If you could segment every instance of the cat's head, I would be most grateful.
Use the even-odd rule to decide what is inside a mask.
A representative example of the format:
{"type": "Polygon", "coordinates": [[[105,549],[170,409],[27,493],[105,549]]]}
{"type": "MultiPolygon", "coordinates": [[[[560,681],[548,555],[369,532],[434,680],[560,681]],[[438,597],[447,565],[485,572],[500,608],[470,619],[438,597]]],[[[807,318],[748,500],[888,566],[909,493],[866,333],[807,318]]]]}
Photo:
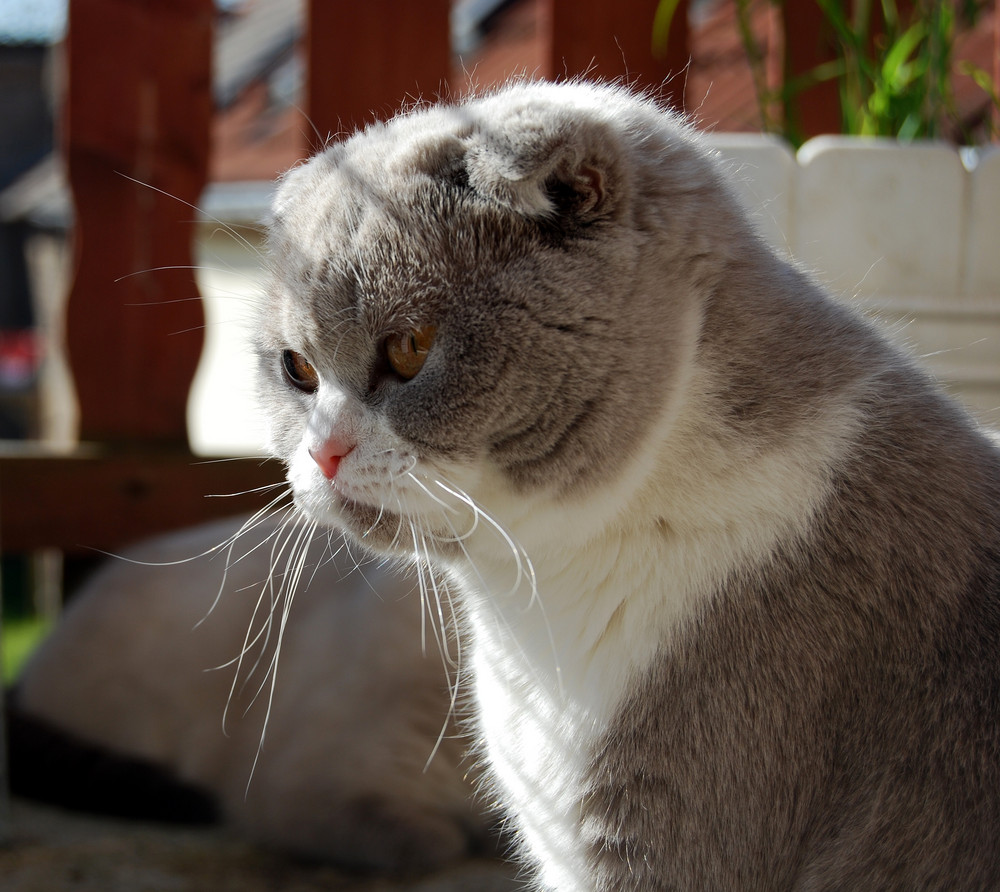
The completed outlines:
{"type": "Polygon", "coordinates": [[[715,173],[682,124],[647,101],[615,88],[578,84],[522,84],[454,106],[423,107],[353,135],[286,175],[276,198],[269,241],[272,282],[258,322],[257,343],[272,450],[287,463],[297,503],[312,518],[341,526],[379,548],[413,549],[413,527],[400,518],[418,519],[417,529],[442,542],[468,528],[466,497],[507,522],[522,507],[566,503],[623,488],[650,431],[670,408],[697,340],[706,251],[705,196],[715,194],[715,173]]]}

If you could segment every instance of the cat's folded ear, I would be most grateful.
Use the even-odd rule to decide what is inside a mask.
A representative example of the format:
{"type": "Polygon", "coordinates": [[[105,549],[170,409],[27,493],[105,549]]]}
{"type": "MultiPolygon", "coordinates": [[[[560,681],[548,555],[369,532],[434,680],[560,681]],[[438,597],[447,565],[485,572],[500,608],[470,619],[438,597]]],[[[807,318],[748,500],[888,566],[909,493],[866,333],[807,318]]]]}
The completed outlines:
{"type": "Polygon", "coordinates": [[[465,165],[469,186],[526,216],[550,220],[562,219],[584,224],[615,216],[623,201],[621,146],[610,128],[598,122],[583,120],[558,122],[562,126],[545,126],[527,116],[523,119],[493,127],[482,123],[466,140],[465,165]]]}

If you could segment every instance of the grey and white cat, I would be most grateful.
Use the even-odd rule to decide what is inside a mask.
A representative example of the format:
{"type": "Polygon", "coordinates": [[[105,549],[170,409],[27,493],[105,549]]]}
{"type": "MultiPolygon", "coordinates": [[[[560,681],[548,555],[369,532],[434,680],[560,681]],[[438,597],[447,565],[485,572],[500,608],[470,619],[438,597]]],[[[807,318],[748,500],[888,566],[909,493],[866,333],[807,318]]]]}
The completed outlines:
{"type": "Polygon", "coordinates": [[[331,553],[323,536],[308,550],[300,526],[271,518],[244,526],[242,520],[215,522],[147,542],[102,568],[73,599],[57,627],[26,667],[15,693],[12,712],[12,777],[16,790],[84,808],[150,816],[190,817],[201,803],[169,786],[147,766],[185,784],[184,793],[203,792],[228,823],[254,840],[286,852],[370,870],[413,873],[440,867],[488,843],[489,814],[475,803],[464,741],[446,723],[453,701],[436,651],[423,657],[420,608],[414,576],[371,564],[362,571],[338,537],[331,553]],[[214,553],[214,560],[191,558],[201,552],[214,553]],[[137,798],[165,798],[169,801],[135,802],[137,798]],[[219,545],[237,538],[231,551],[219,545]]]}
{"type": "Polygon", "coordinates": [[[482,750],[542,887],[562,892],[687,889],[979,889],[1000,887],[1000,459],[973,421],[869,325],[764,245],[747,223],[716,164],[688,126],[652,102],[610,85],[522,83],[459,104],[420,107],[332,146],[283,178],[269,234],[272,279],[257,342],[273,452],[286,462],[297,505],[314,523],[339,526],[371,549],[416,560],[427,596],[454,591],[441,613],[457,615],[482,750]]]}

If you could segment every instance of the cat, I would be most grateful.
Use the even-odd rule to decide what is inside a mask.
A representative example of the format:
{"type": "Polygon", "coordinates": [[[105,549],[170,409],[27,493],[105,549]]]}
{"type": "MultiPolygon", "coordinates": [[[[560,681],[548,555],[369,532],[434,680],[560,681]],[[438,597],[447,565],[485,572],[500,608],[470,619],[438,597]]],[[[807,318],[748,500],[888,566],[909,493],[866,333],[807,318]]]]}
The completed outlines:
{"type": "Polygon", "coordinates": [[[540,889],[574,892],[685,889],[979,889],[1000,887],[1000,458],[977,424],[869,323],[767,247],[748,223],[719,165],[687,121],[620,85],[526,81],[452,103],[418,105],[331,145],[280,181],[268,231],[269,282],[254,341],[271,452],[285,462],[297,509],[314,524],[343,527],[357,544],[414,562],[428,594],[459,627],[460,675],[470,689],[480,751],[540,889]]]}
{"type": "Polygon", "coordinates": [[[436,653],[422,654],[420,604],[413,576],[386,566],[357,567],[356,557],[336,539],[319,541],[309,555],[301,546],[301,525],[272,517],[247,525],[242,518],[210,523],[150,541],[105,564],[71,601],[60,622],[23,671],[12,700],[11,771],[15,791],[84,809],[179,821],[220,817],[251,839],[287,853],[369,871],[412,874],[435,870],[472,852],[490,853],[492,816],[473,799],[473,777],[463,759],[466,743],[446,723],[453,699],[436,653]],[[214,559],[190,560],[203,551],[214,559]],[[276,560],[283,565],[267,581],[276,560]],[[294,583],[294,602],[285,603],[294,583]]]}

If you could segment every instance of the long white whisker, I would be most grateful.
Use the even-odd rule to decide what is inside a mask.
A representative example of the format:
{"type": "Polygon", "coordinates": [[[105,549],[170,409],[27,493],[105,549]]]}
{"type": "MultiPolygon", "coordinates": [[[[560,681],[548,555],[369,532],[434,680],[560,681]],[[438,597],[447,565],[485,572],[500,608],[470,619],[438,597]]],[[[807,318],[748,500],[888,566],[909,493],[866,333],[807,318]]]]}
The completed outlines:
{"type": "MultiPolygon", "coordinates": [[[[278,497],[256,512],[240,526],[241,527],[219,547],[226,547],[226,561],[220,585],[215,598],[203,617],[195,624],[194,628],[198,628],[214,610],[222,596],[227,581],[230,568],[279,533],[277,529],[250,550],[234,561],[232,555],[236,542],[243,536],[252,531],[272,517],[271,510],[285,495],[283,491],[278,497]]],[[[284,511],[286,518],[290,509],[284,511]]]]}
{"type": "Polygon", "coordinates": [[[263,749],[267,728],[273,705],[276,687],[278,662],[293,598],[302,577],[312,537],[317,525],[315,521],[303,525],[290,554],[286,568],[288,572],[287,579],[283,581],[283,602],[274,653],[267,673],[270,677],[270,684],[264,718],[258,745],[248,778],[245,793],[247,794],[263,749]]]}
{"type": "MultiPolygon", "coordinates": [[[[117,282],[149,273],[177,270],[184,270],[222,273],[242,278],[254,285],[259,283],[255,277],[231,267],[227,268],[220,268],[212,267],[201,264],[172,264],[138,270],[117,277],[112,281],[117,282]]],[[[202,299],[201,295],[194,297],[163,301],[158,301],[156,305],[190,301],[198,301],[202,299]]],[[[229,296],[235,299],[242,298],[241,294],[234,293],[229,296]]]]}
{"type": "MultiPolygon", "coordinates": [[[[404,474],[426,493],[428,497],[449,513],[457,513],[458,509],[452,505],[448,504],[433,494],[420,480],[412,471],[408,471],[404,474]]],[[[468,504],[472,504],[470,499],[467,498],[463,500],[468,504]]],[[[448,487],[441,487],[446,489],[448,487]]]]}
{"type": "MultiPolygon", "coordinates": [[[[247,676],[247,681],[254,675],[269,641],[275,601],[276,602],[273,571],[262,586],[250,618],[244,640],[243,647],[235,659],[236,667],[223,715],[223,727],[225,731],[228,718],[228,713],[239,684],[244,662],[251,648],[260,642],[261,652],[247,676]],[[266,594],[269,595],[270,608],[260,630],[254,635],[253,630],[266,594]]],[[[301,516],[296,513],[287,513],[273,536],[267,538],[272,541],[271,566],[275,566],[278,559],[285,549],[301,516]]]]}
{"type": "Polygon", "coordinates": [[[239,497],[259,492],[263,492],[281,487],[286,490],[282,495],[287,494],[290,490],[286,481],[283,480],[272,483],[232,493],[215,493],[206,495],[206,498],[221,498],[219,499],[239,497]]]}
{"type": "MultiPolygon", "coordinates": [[[[163,567],[178,566],[225,551],[248,529],[246,524],[235,533],[227,537],[221,542],[197,554],[170,561],[145,561],[97,548],[92,548],[88,550],[112,559],[133,565],[151,567],[163,567]]],[[[275,485],[284,487],[283,491],[274,499],[256,512],[247,524],[260,515],[265,514],[286,497],[290,489],[284,481],[275,485]]]]}
{"type": "MultiPolygon", "coordinates": [[[[465,493],[457,488],[452,488],[436,477],[433,482],[438,486],[464,503],[474,512],[477,517],[482,517],[504,540],[515,559],[517,573],[515,581],[507,596],[514,595],[519,589],[522,581],[527,574],[531,585],[531,599],[529,603],[533,603],[537,595],[537,582],[533,565],[525,550],[506,530],[502,525],[465,493]]],[[[457,536],[458,532],[453,530],[457,536]]]]}
{"type": "Polygon", "coordinates": [[[151,190],[180,203],[201,214],[221,227],[237,241],[258,257],[262,256],[258,248],[251,243],[249,239],[241,235],[238,231],[221,220],[205,213],[203,209],[162,189],[118,171],[117,173],[124,178],[138,185],[151,190]]]}
{"type": "Polygon", "coordinates": [[[410,512],[404,502],[404,495],[397,492],[396,496],[401,518],[408,517],[413,544],[413,554],[421,603],[421,651],[426,655],[426,621],[430,619],[441,658],[449,696],[449,706],[438,733],[424,766],[426,772],[440,748],[456,710],[461,676],[461,649],[460,636],[453,602],[446,586],[440,586],[429,556],[426,537],[418,518],[410,512]],[[448,634],[449,622],[445,617],[442,592],[447,600],[450,614],[450,625],[454,630],[456,654],[452,657],[448,634]],[[436,611],[437,623],[433,621],[432,609],[436,611]]]}

